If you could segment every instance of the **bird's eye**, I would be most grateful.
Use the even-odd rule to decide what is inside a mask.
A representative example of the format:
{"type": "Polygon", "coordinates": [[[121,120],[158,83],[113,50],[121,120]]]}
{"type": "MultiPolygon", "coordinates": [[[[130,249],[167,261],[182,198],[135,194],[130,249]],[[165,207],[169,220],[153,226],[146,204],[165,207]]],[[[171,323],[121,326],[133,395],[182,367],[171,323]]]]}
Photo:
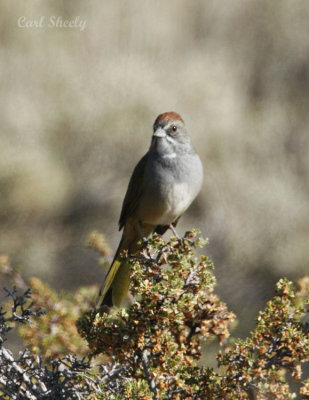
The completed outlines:
{"type": "Polygon", "coordinates": [[[177,128],[174,124],[172,127],[172,131],[175,132],[177,131],[177,128]]]}

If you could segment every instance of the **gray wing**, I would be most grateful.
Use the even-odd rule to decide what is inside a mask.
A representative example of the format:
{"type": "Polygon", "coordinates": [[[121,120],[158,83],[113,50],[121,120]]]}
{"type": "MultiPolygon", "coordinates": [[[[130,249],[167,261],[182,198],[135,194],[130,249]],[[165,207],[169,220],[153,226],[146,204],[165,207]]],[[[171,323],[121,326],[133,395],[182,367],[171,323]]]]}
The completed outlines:
{"type": "Polygon", "coordinates": [[[123,201],[121,213],[119,221],[119,230],[121,230],[125,224],[127,218],[133,214],[137,207],[142,194],[144,189],[144,177],[145,167],[147,162],[148,156],[147,152],[141,159],[136,166],[134,170],[130,179],[129,183],[125,197],[123,201]]]}

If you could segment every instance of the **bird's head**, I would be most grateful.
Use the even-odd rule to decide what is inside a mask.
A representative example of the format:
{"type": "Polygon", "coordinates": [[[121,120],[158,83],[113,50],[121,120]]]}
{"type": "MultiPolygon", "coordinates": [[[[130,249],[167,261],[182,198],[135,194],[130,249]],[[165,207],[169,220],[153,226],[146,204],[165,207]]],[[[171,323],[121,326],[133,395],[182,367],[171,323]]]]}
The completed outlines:
{"type": "Polygon", "coordinates": [[[151,145],[151,149],[157,153],[161,156],[168,158],[176,158],[178,154],[181,154],[189,152],[192,150],[192,144],[189,136],[186,129],[184,121],[180,115],[175,112],[167,112],[159,115],[156,119],[153,126],[153,133],[151,145]]]}

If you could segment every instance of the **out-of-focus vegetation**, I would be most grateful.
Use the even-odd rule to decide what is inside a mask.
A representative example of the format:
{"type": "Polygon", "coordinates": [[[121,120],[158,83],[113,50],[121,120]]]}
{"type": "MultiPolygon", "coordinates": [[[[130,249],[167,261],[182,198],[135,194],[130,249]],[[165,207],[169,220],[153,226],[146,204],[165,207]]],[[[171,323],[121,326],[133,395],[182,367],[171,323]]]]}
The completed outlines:
{"type": "MultiPolygon", "coordinates": [[[[121,204],[132,169],[149,145],[153,120],[162,111],[175,110],[183,116],[205,166],[205,180],[201,195],[181,221],[179,231],[195,225],[210,239],[209,251],[217,267],[218,292],[243,321],[252,321],[256,312],[272,294],[275,281],[284,276],[295,280],[308,271],[309,259],[308,233],[309,147],[308,123],[309,117],[309,3],[305,0],[272,2],[264,0],[243,1],[227,0],[222,2],[198,0],[191,2],[183,0],[155,1],[151,5],[141,0],[133,2],[117,1],[14,2],[5,0],[1,2],[0,69],[1,76],[0,93],[0,250],[11,255],[14,264],[19,264],[27,275],[38,275],[57,289],[73,289],[80,285],[100,282],[104,277],[91,251],[83,246],[89,230],[98,229],[106,233],[114,250],[119,239],[117,224],[121,204]],[[18,28],[17,21],[20,16],[35,19],[59,15],[64,19],[73,19],[77,16],[87,21],[85,30],[58,28],[18,28]]],[[[252,324],[243,323],[245,333],[252,324]]]]}

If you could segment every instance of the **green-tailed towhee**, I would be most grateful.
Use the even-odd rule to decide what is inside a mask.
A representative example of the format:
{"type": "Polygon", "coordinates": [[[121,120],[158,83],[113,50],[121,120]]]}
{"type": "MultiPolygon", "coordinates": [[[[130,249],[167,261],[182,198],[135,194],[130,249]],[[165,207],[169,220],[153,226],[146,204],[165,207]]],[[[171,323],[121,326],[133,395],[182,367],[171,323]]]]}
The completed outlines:
{"type": "Polygon", "coordinates": [[[97,305],[97,309],[103,305],[120,307],[130,301],[129,288],[129,265],[120,256],[121,250],[127,250],[130,255],[138,250],[137,244],[140,239],[149,236],[153,231],[163,234],[170,226],[172,230],[181,215],[185,212],[197,195],[200,190],[203,178],[203,171],[201,161],[194,148],[188,134],[183,120],[180,115],[174,112],[167,112],[158,116],[153,125],[153,133],[150,147],[148,151],[137,164],[131,177],[123,203],[119,223],[119,229],[124,228],[122,237],[114,258],[101,289],[97,305]]]}

